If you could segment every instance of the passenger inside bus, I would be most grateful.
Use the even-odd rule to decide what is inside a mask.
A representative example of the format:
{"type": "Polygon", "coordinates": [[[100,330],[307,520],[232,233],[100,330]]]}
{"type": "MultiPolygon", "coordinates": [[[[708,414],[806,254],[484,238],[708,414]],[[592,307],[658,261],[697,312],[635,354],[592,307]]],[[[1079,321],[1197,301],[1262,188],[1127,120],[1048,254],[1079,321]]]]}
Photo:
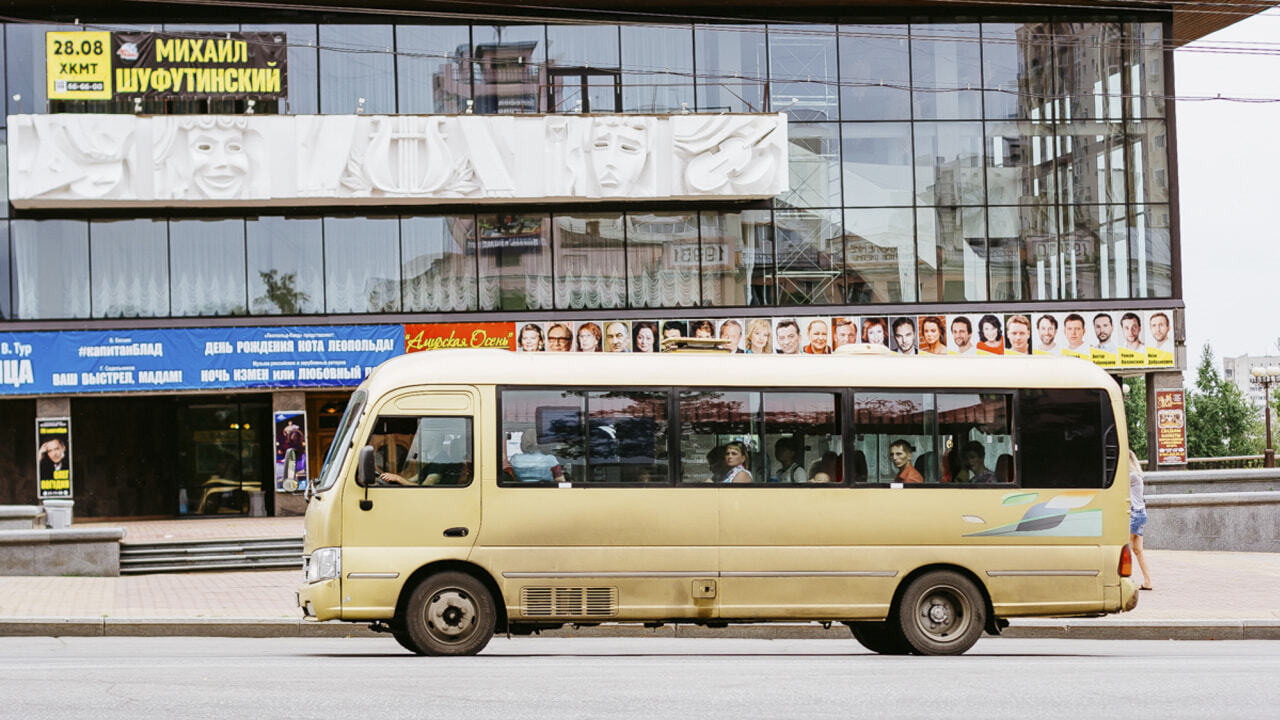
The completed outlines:
{"type": "Polygon", "coordinates": [[[985,449],[982,443],[975,441],[971,441],[964,446],[965,467],[961,472],[957,482],[984,483],[992,483],[996,481],[996,476],[994,472],[985,466],[985,449]]]}
{"type": "Polygon", "coordinates": [[[535,431],[530,429],[523,432],[520,439],[521,452],[510,455],[509,462],[511,469],[517,480],[524,482],[560,481],[565,476],[559,460],[553,455],[542,452],[538,445],[535,431]]]}
{"type": "Polygon", "coordinates": [[[899,439],[890,444],[890,460],[894,467],[899,469],[894,482],[909,483],[923,483],[923,478],[919,471],[915,468],[912,462],[915,447],[903,439],[899,439]]]}

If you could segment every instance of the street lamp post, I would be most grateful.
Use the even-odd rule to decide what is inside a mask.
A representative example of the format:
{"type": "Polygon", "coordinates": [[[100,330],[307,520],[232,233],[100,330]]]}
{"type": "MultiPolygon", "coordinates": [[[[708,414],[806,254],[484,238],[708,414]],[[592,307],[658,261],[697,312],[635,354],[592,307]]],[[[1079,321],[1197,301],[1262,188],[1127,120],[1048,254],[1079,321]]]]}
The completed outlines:
{"type": "Polygon", "coordinates": [[[1273,366],[1251,368],[1251,382],[1262,387],[1264,396],[1265,414],[1265,434],[1264,467],[1269,468],[1275,467],[1275,454],[1272,444],[1270,398],[1271,386],[1280,380],[1280,366],[1272,365],[1273,366]]]}

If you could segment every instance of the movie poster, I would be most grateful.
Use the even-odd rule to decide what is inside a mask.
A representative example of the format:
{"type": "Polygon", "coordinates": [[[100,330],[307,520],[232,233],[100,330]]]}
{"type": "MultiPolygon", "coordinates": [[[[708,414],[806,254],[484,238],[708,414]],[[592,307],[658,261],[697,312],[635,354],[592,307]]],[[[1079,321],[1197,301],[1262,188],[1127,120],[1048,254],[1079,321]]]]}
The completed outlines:
{"type": "Polygon", "coordinates": [[[275,484],[277,492],[296,492],[305,490],[308,478],[306,438],[306,423],[304,411],[286,411],[274,413],[275,446],[275,484]]]}
{"type": "Polygon", "coordinates": [[[71,464],[70,418],[65,417],[57,418],[37,418],[36,425],[38,488],[38,496],[41,500],[51,498],[69,498],[73,496],[71,464]]]}
{"type": "Polygon", "coordinates": [[[1176,465],[1185,465],[1187,461],[1185,403],[1184,392],[1180,390],[1155,390],[1156,437],[1156,462],[1157,466],[1176,465]]]}

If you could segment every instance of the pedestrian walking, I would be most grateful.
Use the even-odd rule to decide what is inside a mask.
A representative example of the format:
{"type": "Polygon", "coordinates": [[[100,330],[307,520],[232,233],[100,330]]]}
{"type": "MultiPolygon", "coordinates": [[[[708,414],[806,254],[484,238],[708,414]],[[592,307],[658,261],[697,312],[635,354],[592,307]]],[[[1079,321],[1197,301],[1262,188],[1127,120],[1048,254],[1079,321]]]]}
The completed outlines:
{"type": "Polygon", "coordinates": [[[1143,581],[1140,586],[1140,590],[1153,590],[1151,578],[1145,559],[1143,547],[1143,530],[1147,520],[1145,509],[1143,474],[1138,457],[1134,451],[1130,449],[1129,456],[1130,503],[1130,542],[1133,553],[1137,560],[1143,576],[1143,581]]]}

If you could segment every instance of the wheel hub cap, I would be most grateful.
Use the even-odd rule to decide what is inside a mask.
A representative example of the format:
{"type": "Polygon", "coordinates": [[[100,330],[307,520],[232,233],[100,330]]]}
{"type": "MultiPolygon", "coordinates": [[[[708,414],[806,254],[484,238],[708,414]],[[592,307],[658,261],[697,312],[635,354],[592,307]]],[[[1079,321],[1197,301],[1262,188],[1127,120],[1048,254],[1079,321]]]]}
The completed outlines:
{"type": "Polygon", "coordinates": [[[476,616],[476,606],[469,596],[458,590],[446,590],[435,595],[427,606],[426,617],[428,623],[436,632],[452,637],[461,635],[470,630],[476,616]]]}

